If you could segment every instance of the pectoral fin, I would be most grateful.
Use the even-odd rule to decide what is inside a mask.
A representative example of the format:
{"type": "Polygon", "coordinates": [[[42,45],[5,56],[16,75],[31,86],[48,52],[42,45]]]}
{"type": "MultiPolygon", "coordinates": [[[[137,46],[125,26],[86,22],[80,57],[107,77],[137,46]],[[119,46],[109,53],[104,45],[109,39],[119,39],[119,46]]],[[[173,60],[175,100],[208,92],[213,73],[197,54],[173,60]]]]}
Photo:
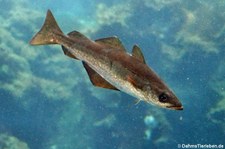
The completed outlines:
{"type": "Polygon", "coordinates": [[[134,45],[132,51],[132,56],[136,58],[145,64],[146,64],[143,54],[140,48],[136,45],[134,45]]]}
{"type": "Polygon", "coordinates": [[[143,88],[143,84],[139,81],[138,80],[136,76],[134,75],[127,75],[126,77],[127,81],[131,83],[135,88],[142,89],[143,88]]]}
{"type": "Polygon", "coordinates": [[[89,76],[90,80],[91,81],[93,85],[98,87],[110,89],[114,90],[118,90],[117,88],[112,85],[107,81],[103,78],[88,65],[87,63],[83,62],[83,66],[84,66],[89,76]]]}
{"type": "Polygon", "coordinates": [[[120,42],[119,38],[115,37],[107,37],[109,38],[104,38],[95,40],[95,42],[99,43],[99,44],[103,45],[108,48],[112,48],[113,49],[122,51],[126,52],[126,50],[123,45],[121,41],[120,42]]]}

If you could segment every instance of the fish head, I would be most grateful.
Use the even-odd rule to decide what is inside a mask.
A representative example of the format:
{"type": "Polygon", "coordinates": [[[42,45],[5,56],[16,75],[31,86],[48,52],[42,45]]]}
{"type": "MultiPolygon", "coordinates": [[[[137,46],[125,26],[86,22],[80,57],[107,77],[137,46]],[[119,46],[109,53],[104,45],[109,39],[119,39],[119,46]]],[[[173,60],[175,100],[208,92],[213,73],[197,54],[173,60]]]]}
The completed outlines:
{"type": "Polygon", "coordinates": [[[161,107],[174,110],[183,110],[183,107],[181,103],[174,93],[170,90],[162,80],[157,77],[153,79],[155,80],[151,80],[149,84],[151,85],[146,86],[145,90],[145,94],[147,95],[145,99],[147,102],[152,103],[161,107]]]}
{"type": "Polygon", "coordinates": [[[162,107],[175,110],[183,110],[183,107],[181,103],[177,97],[176,97],[172,91],[168,90],[164,91],[166,90],[156,93],[156,99],[154,99],[158,101],[155,103],[162,107]]]}

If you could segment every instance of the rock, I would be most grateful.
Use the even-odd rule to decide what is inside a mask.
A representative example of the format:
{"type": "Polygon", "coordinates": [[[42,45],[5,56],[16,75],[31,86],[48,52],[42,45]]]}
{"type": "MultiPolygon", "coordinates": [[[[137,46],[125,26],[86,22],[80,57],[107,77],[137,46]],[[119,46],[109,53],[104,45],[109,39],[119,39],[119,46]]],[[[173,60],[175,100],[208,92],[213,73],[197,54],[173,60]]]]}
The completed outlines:
{"type": "Polygon", "coordinates": [[[0,134],[0,149],[29,149],[28,145],[24,142],[19,140],[19,139],[13,136],[12,136],[5,134],[0,134]]]}

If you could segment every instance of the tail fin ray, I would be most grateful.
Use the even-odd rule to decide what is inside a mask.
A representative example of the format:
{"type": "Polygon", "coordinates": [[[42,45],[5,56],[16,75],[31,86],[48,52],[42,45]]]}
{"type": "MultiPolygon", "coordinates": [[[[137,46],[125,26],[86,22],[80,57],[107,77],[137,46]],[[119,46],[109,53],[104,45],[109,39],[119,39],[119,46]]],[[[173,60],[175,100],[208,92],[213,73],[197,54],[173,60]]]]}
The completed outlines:
{"type": "Polygon", "coordinates": [[[56,38],[55,39],[55,34],[63,34],[63,33],[59,27],[51,11],[49,10],[48,9],[45,21],[40,31],[34,36],[30,42],[31,45],[36,45],[53,44],[57,44],[58,42],[56,38]]]}

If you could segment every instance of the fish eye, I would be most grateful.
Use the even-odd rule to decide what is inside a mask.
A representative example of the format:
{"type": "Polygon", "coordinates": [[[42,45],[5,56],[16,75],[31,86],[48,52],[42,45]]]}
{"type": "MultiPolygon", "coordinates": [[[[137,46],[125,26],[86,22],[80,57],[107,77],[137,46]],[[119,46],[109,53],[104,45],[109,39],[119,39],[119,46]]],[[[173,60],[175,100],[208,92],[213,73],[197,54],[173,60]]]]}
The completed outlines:
{"type": "Polygon", "coordinates": [[[160,102],[166,102],[168,99],[169,98],[167,94],[163,93],[158,96],[160,97],[158,97],[160,102]]]}

